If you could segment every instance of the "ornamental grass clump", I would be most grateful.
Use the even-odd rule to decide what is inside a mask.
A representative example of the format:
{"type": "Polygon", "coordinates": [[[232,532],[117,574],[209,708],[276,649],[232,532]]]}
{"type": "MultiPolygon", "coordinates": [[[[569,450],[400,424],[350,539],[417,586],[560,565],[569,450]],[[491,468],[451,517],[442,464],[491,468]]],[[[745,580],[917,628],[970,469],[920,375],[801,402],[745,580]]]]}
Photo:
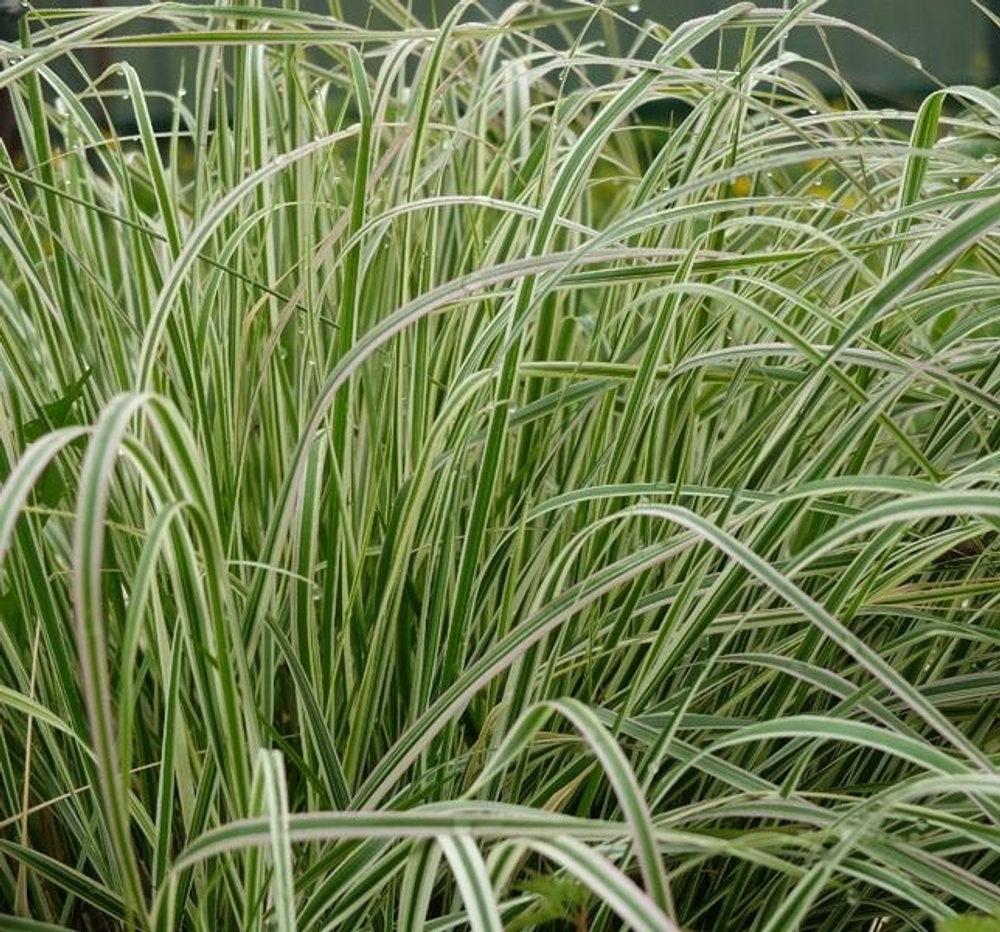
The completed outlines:
{"type": "Polygon", "coordinates": [[[467,1],[430,29],[393,0],[381,0],[384,29],[285,7],[163,4],[27,15],[19,43],[0,46],[21,152],[0,154],[0,905],[3,929],[319,929],[921,930],[1000,906],[1000,237],[1000,97],[972,86],[934,89],[915,109],[871,109],[829,59],[807,61],[790,51],[789,35],[845,31],[901,60],[907,56],[808,1],[782,11],[741,3],[670,31],[650,23],[628,32],[616,5],[516,3],[495,20],[467,1]],[[181,88],[153,95],[132,64],[114,64],[73,91],[75,56],[92,47],[188,50],[181,88]]]}

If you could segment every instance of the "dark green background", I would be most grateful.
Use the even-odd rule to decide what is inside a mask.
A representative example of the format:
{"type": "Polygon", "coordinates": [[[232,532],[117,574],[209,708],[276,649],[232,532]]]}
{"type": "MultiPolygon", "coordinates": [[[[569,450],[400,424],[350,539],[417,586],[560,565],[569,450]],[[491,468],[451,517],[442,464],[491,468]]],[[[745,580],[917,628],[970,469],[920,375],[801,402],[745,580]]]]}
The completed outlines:
{"type": "MultiPolygon", "coordinates": [[[[788,47],[804,56],[827,60],[831,51],[836,65],[854,88],[876,100],[910,103],[939,82],[943,84],[973,83],[985,87],[1000,83],[1000,32],[971,0],[831,0],[819,10],[826,15],[841,17],[881,36],[902,52],[920,59],[925,73],[904,64],[887,52],[843,29],[830,29],[825,34],[829,52],[812,29],[793,30],[788,47]]],[[[672,26],[692,17],[709,14],[725,7],[731,0],[643,0],[638,12],[630,12],[628,0],[608,4],[619,16],[637,23],[649,18],[672,26]]],[[[149,91],[173,91],[179,84],[183,61],[190,73],[193,57],[175,49],[154,49],[128,55],[149,91]]],[[[384,24],[372,4],[361,0],[344,0],[346,18],[359,23],[384,24]]],[[[427,22],[433,22],[453,6],[443,0],[412,0],[413,11],[427,22]]],[[[36,4],[39,11],[51,6],[88,5],[70,0],[42,0],[36,4]]],[[[506,0],[481,0],[481,8],[496,13],[506,7],[506,0]]],[[[329,10],[325,0],[302,0],[304,6],[317,11],[329,10]]],[[[835,93],[835,87],[813,71],[809,75],[828,93],[835,93]]],[[[127,108],[110,101],[111,114],[127,120],[127,108]]],[[[983,6],[1000,12],[1000,0],[981,0],[983,6]]],[[[82,57],[91,71],[98,64],[93,55],[82,57]]],[[[758,5],[782,7],[782,0],[763,1],[758,5]]],[[[714,61],[715,48],[705,51],[704,60],[714,61]]],[[[155,97],[149,102],[155,114],[159,108],[155,97]]],[[[105,0],[110,5],[130,2],[126,0],[105,0]]],[[[619,29],[624,38],[630,30],[622,24],[619,29]]],[[[560,0],[550,0],[550,6],[560,7],[560,0]]],[[[0,0],[1,6],[16,0],[0,0]]]]}

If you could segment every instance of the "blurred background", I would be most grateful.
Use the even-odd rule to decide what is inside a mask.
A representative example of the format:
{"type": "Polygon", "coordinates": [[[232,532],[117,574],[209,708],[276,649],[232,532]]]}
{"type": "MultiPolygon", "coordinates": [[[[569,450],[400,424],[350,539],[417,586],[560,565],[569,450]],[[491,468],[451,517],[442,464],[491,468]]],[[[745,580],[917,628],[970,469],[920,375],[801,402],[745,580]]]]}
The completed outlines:
{"type": "MultiPolygon", "coordinates": [[[[825,15],[842,18],[888,41],[895,49],[919,62],[918,68],[846,29],[796,29],[788,37],[786,49],[830,65],[873,105],[911,105],[929,90],[942,84],[970,83],[987,88],[1000,84],[1000,0],[830,0],[819,11],[825,15]]],[[[96,75],[122,56],[136,67],[150,96],[149,105],[155,120],[169,119],[170,100],[157,98],[157,92],[171,96],[193,72],[194,57],[191,50],[152,49],[130,52],[94,50],[81,56],[85,70],[96,75]]],[[[729,5],[730,0],[608,0],[602,22],[592,22],[586,38],[614,37],[625,49],[636,40],[635,26],[650,20],[672,27],[690,18],[713,13],[729,5]]],[[[344,18],[359,25],[386,26],[391,22],[383,11],[390,6],[410,7],[415,17],[433,26],[454,4],[449,0],[410,0],[401,4],[393,0],[341,0],[344,18]]],[[[0,0],[0,40],[16,42],[20,0],[0,0]]],[[[92,0],[32,0],[31,7],[38,15],[51,8],[97,6],[92,0]]],[[[112,120],[124,127],[132,120],[129,105],[109,100],[107,104],[112,120]]],[[[733,34],[733,48],[702,50],[702,60],[709,62],[738,54],[739,37],[733,34]]],[[[814,69],[809,76],[827,95],[837,96],[836,84],[814,69]]],[[[480,0],[481,16],[500,13],[508,4],[508,0],[480,0]]],[[[72,87],[84,88],[85,78],[66,66],[59,70],[72,87]]],[[[322,13],[332,9],[327,0],[301,0],[303,8],[322,13]]],[[[549,8],[570,8],[572,0],[549,0],[549,8]]],[[[758,6],[788,6],[792,0],[764,0],[758,6]]],[[[125,5],[131,0],[104,0],[109,5],[125,5]]],[[[0,124],[7,104],[0,98],[0,124]]]]}

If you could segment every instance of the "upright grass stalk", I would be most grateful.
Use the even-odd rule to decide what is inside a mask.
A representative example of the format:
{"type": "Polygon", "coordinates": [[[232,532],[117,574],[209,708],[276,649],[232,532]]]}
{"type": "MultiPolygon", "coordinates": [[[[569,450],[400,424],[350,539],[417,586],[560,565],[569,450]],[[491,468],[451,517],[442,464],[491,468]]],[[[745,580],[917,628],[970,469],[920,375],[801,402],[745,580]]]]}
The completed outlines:
{"type": "Polygon", "coordinates": [[[935,88],[913,111],[871,109],[830,58],[808,62],[788,53],[796,34],[839,30],[912,67],[908,55],[808,0],[777,11],[743,2],[675,29],[629,23],[617,4],[514,4],[493,20],[467,1],[430,27],[397,0],[379,0],[371,25],[282,7],[170,4],[125,9],[29,11],[21,43],[0,46],[23,151],[0,156],[0,927],[15,929],[635,929],[916,930],[1000,907],[1000,558],[1000,173],[1000,102],[983,88],[935,88]],[[153,48],[194,49],[186,85],[163,97],[123,63],[72,90],[80,52],[95,47],[134,55],[153,48]],[[132,118],[104,130],[112,97],[132,118]],[[154,95],[169,103],[169,120],[155,121],[154,95]]]}

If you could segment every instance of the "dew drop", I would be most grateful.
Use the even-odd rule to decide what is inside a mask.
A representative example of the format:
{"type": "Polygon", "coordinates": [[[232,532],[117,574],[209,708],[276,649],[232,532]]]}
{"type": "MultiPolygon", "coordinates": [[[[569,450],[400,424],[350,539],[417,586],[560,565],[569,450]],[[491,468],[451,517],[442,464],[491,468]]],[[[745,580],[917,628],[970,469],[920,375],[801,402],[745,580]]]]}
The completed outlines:
{"type": "Polygon", "coordinates": [[[182,98],[186,96],[187,92],[186,88],[179,88],[177,96],[182,98]]]}
{"type": "Polygon", "coordinates": [[[627,10],[630,13],[636,13],[640,12],[641,8],[641,4],[637,2],[633,2],[628,5],[627,10]]]}
{"type": "Polygon", "coordinates": [[[913,57],[911,60],[912,66],[921,71],[923,67],[921,60],[917,57],[913,57]]]}
{"type": "Polygon", "coordinates": [[[807,112],[811,115],[816,115],[818,114],[818,110],[814,107],[810,107],[807,112]]]}
{"type": "Polygon", "coordinates": [[[957,185],[961,183],[961,178],[958,176],[954,176],[950,179],[952,183],[957,185]]]}
{"type": "Polygon", "coordinates": [[[997,162],[997,156],[993,153],[987,153],[982,156],[982,161],[986,164],[993,164],[997,162]]]}

